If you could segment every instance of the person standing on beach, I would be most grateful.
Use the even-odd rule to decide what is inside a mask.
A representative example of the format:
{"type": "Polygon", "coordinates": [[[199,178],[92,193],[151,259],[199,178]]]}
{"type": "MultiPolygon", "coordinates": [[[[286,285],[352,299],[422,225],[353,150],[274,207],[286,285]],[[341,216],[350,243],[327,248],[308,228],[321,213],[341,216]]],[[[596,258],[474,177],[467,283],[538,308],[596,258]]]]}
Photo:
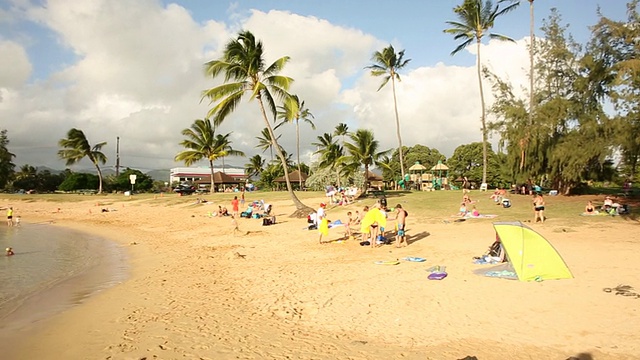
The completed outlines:
{"type": "Polygon", "coordinates": [[[13,208],[11,207],[9,207],[7,211],[7,224],[9,227],[13,226],[13,208]]]}
{"type": "Polygon", "coordinates": [[[244,207],[245,201],[245,187],[243,186],[241,190],[241,194],[240,205],[241,203],[242,207],[244,207]]]}
{"type": "Polygon", "coordinates": [[[539,220],[543,223],[544,223],[545,217],[544,218],[545,202],[542,195],[542,194],[539,193],[534,196],[533,204],[534,206],[534,223],[535,223],[539,220]]]}
{"type": "Polygon", "coordinates": [[[325,209],[326,205],[325,203],[321,203],[316,213],[316,225],[318,229],[319,233],[319,243],[321,244],[323,243],[322,239],[323,235],[328,237],[328,230],[329,232],[328,224],[328,220],[326,217],[326,213],[325,209]]]}
{"type": "Polygon", "coordinates": [[[397,204],[395,208],[396,212],[396,226],[397,230],[396,237],[396,247],[408,246],[408,244],[406,240],[406,236],[405,232],[406,226],[406,216],[408,215],[407,211],[403,209],[401,204],[397,204]]]}
{"type": "Polygon", "coordinates": [[[234,196],[234,198],[231,202],[232,206],[232,215],[235,217],[237,217],[239,213],[239,201],[237,196],[234,196]]]}

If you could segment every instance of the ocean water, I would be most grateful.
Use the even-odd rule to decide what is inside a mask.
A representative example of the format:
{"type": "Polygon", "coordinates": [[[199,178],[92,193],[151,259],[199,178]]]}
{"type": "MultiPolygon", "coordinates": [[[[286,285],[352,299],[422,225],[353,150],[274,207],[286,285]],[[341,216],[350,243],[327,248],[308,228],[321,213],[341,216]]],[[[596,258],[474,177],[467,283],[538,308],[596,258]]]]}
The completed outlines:
{"type": "Polygon", "coordinates": [[[48,223],[33,224],[22,222],[19,227],[8,227],[4,222],[0,224],[0,300],[0,339],[13,335],[34,325],[52,315],[79,304],[91,295],[125,280],[128,275],[126,254],[123,248],[117,244],[98,237],[58,227],[48,223]],[[6,247],[12,247],[15,255],[6,257],[5,252],[6,247]]]}

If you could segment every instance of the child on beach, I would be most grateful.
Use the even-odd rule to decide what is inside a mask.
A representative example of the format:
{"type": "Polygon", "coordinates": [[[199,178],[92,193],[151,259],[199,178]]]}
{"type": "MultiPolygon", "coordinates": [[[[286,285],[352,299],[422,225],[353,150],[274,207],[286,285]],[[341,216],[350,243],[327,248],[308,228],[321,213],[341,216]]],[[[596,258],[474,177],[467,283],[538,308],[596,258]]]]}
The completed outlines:
{"type": "Polygon", "coordinates": [[[457,215],[457,216],[462,217],[466,216],[467,213],[466,204],[465,202],[462,202],[460,206],[459,211],[457,215]]]}
{"type": "Polygon", "coordinates": [[[361,220],[361,216],[358,210],[356,210],[353,222],[354,225],[360,225],[361,220]]]}
{"type": "Polygon", "coordinates": [[[326,205],[325,203],[321,203],[316,213],[316,223],[319,233],[319,243],[321,244],[323,243],[322,239],[323,235],[328,237],[329,230],[328,223],[328,219],[326,218],[326,214],[325,209],[326,205]]]}
{"type": "Polygon", "coordinates": [[[11,247],[7,247],[9,248],[6,248],[6,256],[10,256],[14,255],[14,253],[11,247]]]}
{"type": "Polygon", "coordinates": [[[350,211],[348,212],[347,213],[347,222],[345,225],[345,238],[349,240],[352,240],[353,238],[351,230],[351,226],[354,222],[354,220],[352,216],[352,212],[350,211]]]}
{"type": "Polygon", "coordinates": [[[406,218],[408,214],[406,210],[403,209],[401,204],[397,204],[395,208],[396,212],[396,247],[408,246],[406,239],[406,235],[405,231],[406,227],[406,218]]]}

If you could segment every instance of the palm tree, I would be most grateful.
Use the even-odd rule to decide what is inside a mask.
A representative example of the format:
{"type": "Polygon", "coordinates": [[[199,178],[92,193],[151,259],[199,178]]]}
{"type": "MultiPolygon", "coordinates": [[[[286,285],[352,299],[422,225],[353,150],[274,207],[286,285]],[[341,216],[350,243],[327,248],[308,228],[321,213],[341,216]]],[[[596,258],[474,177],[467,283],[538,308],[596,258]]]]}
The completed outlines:
{"type": "Polygon", "coordinates": [[[345,159],[344,156],[344,150],[342,146],[334,141],[333,136],[327,132],[322,135],[317,137],[318,141],[319,142],[311,143],[319,149],[314,153],[320,154],[320,161],[318,165],[321,168],[326,168],[336,171],[337,181],[336,186],[341,187],[341,169],[345,159]]]}
{"type": "Polygon", "coordinates": [[[245,174],[249,177],[255,176],[260,174],[264,169],[265,165],[265,160],[261,158],[261,156],[257,154],[255,155],[249,159],[249,163],[245,164],[245,174]]]}
{"type": "MultiPolygon", "coordinates": [[[[316,129],[315,125],[310,119],[315,117],[313,115],[309,109],[305,108],[305,103],[300,101],[297,95],[293,95],[285,99],[284,104],[279,107],[279,110],[276,116],[283,121],[277,127],[289,122],[295,122],[296,128],[296,141],[297,159],[298,171],[301,175],[300,158],[300,135],[299,124],[300,120],[307,122],[314,131],[316,129]]],[[[302,178],[300,175],[299,182],[300,189],[302,187],[302,178]]]]}
{"type": "Polygon", "coordinates": [[[226,44],[221,58],[206,63],[206,74],[215,78],[224,73],[224,83],[220,85],[204,91],[202,96],[210,99],[211,103],[216,103],[208,113],[208,118],[213,116],[216,124],[222,123],[236,108],[245,94],[249,92],[251,100],[256,99],[276,152],[282,163],[288,192],[297,209],[293,216],[306,217],[312,209],[302,203],[294,193],[290,182],[286,160],[278,143],[267,114],[267,107],[274,118],[276,113],[276,99],[286,99],[289,95],[287,91],[293,79],[278,74],[289,60],[288,56],[279,58],[268,67],[265,63],[262,42],[255,39],[254,35],[248,31],[241,31],[237,37],[226,44]]]}
{"type": "Polygon", "coordinates": [[[103,178],[99,163],[106,164],[107,158],[101,151],[102,147],[108,143],[106,142],[102,142],[91,146],[82,130],[72,128],[67,133],[67,138],[59,140],[59,144],[63,149],[59,150],[58,154],[60,158],[66,160],[66,166],[69,166],[79,162],[86,157],[93,163],[96,168],[99,180],[98,194],[102,193],[103,178]]]}
{"type": "Polygon", "coordinates": [[[222,161],[222,171],[225,172],[225,157],[230,156],[246,156],[243,152],[235,150],[231,146],[231,142],[229,139],[230,133],[225,135],[217,134],[215,139],[215,143],[220,149],[219,157],[222,161]]]}
{"type": "Polygon", "coordinates": [[[372,76],[385,76],[377,91],[381,89],[391,80],[395,114],[397,138],[398,138],[398,150],[402,177],[404,180],[405,174],[400,127],[396,95],[395,80],[402,81],[397,71],[405,67],[411,59],[404,60],[404,50],[403,50],[396,54],[396,53],[392,45],[390,45],[381,51],[376,51],[371,59],[375,63],[367,67],[369,69],[372,76]]]}
{"type": "MultiPolygon", "coordinates": [[[[457,16],[459,21],[447,21],[446,23],[453,27],[443,31],[453,35],[455,40],[462,40],[462,43],[455,48],[450,55],[455,55],[469,45],[475,40],[477,48],[477,72],[479,85],[482,114],[481,112],[483,155],[483,172],[482,183],[486,185],[487,169],[487,139],[486,114],[481,72],[481,65],[480,48],[481,42],[488,30],[494,26],[496,18],[513,10],[520,4],[514,3],[511,0],[500,0],[494,5],[492,0],[487,0],[483,3],[482,0],[464,0],[463,4],[454,8],[454,11],[457,16]],[[501,9],[500,6],[504,2],[512,2],[512,3],[501,9]]],[[[488,33],[490,38],[506,41],[515,41],[504,35],[493,33],[488,33]]]]}
{"type": "Polygon", "coordinates": [[[360,166],[364,166],[364,176],[363,193],[365,193],[367,189],[369,168],[373,165],[378,165],[384,156],[388,156],[391,150],[379,151],[379,142],[374,139],[374,135],[372,131],[364,129],[359,129],[354,133],[348,134],[352,142],[345,145],[350,155],[351,162],[360,166]]]}
{"type": "Polygon", "coordinates": [[[344,146],[345,141],[345,137],[349,132],[348,125],[344,123],[340,123],[335,127],[333,135],[336,136],[340,136],[341,138],[341,145],[344,146]]]}
{"type": "MultiPolygon", "coordinates": [[[[258,141],[258,146],[256,146],[264,152],[268,149],[270,150],[271,156],[271,161],[273,161],[273,143],[274,143],[271,138],[271,135],[268,128],[264,128],[261,133],[261,136],[255,137],[258,141]]],[[[281,135],[276,136],[276,140],[280,139],[281,135]]]]}
{"type": "Polygon", "coordinates": [[[215,190],[214,169],[214,161],[225,156],[244,156],[243,152],[235,150],[231,147],[229,138],[230,133],[223,135],[215,133],[217,127],[212,124],[210,119],[196,119],[190,128],[183,129],[181,134],[187,138],[180,143],[186,150],[182,151],[175,156],[175,161],[183,161],[185,165],[189,166],[201,160],[208,159],[210,170],[210,190],[213,194],[215,190]]]}

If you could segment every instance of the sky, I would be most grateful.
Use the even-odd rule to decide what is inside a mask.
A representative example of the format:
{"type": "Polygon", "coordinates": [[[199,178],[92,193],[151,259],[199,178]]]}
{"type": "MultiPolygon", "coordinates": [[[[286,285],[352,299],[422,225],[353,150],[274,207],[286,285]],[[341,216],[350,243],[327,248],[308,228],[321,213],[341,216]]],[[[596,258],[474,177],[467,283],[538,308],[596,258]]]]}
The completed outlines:
{"type": "MultiPolygon", "coordinates": [[[[45,166],[64,170],[65,162],[57,157],[58,143],[72,127],[83,131],[91,144],[107,142],[102,150],[109,159],[104,168],[115,168],[117,138],[119,142],[120,165],[145,171],[185,166],[173,159],[181,149],[181,131],[205,116],[212,104],[200,98],[203,90],[222,84],[222,78],[206,78],[202,64],[220,57],[224,45],[242,30],[249,30],[264,43],[267,64],[285,55],[292,58],[280,74],[294,78],[290,92],[299,96],[314,116],[315,131],[306,123],[300,123],[301,162],[312,162],[316,137],[333,130],[338,123],[346,123],[351,131],[361,128],[371,129],[383,150],[398,147],[391,84],[377,91],[382,79],[369,75],[372,54],[391,44],[397,51],[405,50],[405,59],[412,59],[400,73],[401,82],[397,84],[397,98],[402,140],[405,147],[420,144],[437,149],[448,158],[459,145],[481,141],[480,106],[475,45],[451,56],[458,43],[442,31],[448,27],[445,21],[456,20],[452,9],[463,0],[400,0],[392,4],[377,0],[252,0],[248,1],[200,0],[0,0],[0,129],[7,129],[15,165],[45,166]]],[[[492,31],[512,37],[516,42],[484,41],[481,49],[482,65],[511,82],[517,90],[526,87],[528,70],[529,2],[524,0],[518,8],[498,19],[492,31]]],[[[582,44],[589,40],[589,27],[598,21],[598,6],[604,16],[618,20],[626,19],[626,0],[534,0],[536,37],[543,36],[540,28],[553,7],[557,8],[571,35],[582,44]]],[[[247,157],[259,154],[269,161],[271,153],[256,149],[257,137],[265,126],[257,102],[246,98],[216,131],[230,134],[232,148],[245,152],[247,157]]],[[[295,157],[295,125],[278,128],[281,145],[295,157]]],[[[243,168],[248,159],[233,157],[224,162],[243,168]]],[[[488,106],[492,101],[489,84],[484,83],[488,106]]],[[[91,167],[86,159],[71,170],[91,167]]],[[[208,166],[205,161],[194,166],[208,166]]]]}

